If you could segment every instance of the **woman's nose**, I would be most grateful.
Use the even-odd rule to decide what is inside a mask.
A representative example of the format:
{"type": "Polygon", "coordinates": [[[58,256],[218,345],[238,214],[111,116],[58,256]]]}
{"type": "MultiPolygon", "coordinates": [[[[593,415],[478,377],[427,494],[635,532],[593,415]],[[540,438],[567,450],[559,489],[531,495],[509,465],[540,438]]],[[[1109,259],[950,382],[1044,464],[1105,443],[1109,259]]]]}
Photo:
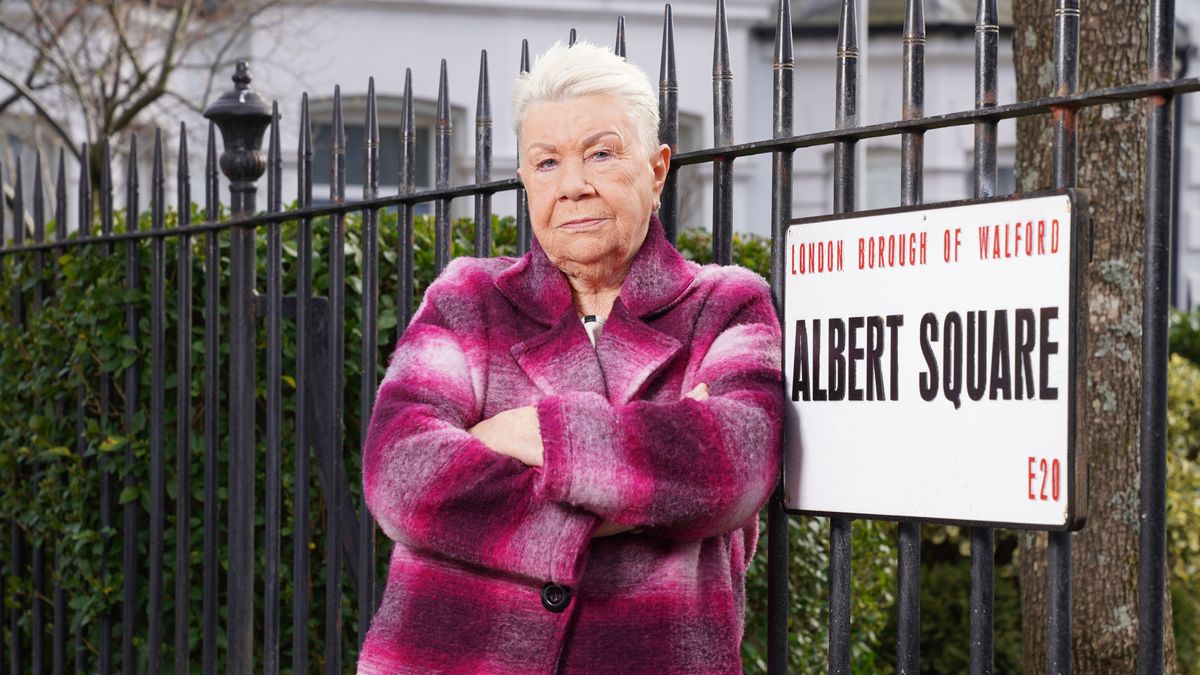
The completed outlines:
{"type": "Polygon", "coordinates": [[[565,161],[562,167],[561,180],[559,186],[559,198],[572,201],[588,195],[594,194],[595,190],[590,181],[590,177],[582,161],[565,161]]]}

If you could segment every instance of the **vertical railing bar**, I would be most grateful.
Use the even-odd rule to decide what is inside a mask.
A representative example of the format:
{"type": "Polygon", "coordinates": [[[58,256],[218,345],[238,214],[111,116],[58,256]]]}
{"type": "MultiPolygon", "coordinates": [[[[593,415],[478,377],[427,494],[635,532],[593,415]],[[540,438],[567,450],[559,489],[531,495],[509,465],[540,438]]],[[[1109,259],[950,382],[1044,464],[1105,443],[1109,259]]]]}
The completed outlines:
{"type": "MultiPolygon", "coordinates": [[[[828,669],[831,674],[850,673],[850,625],[851,621],[850,574],[852,523],[847,517],[830,518],[830,612],[828,669]]],[[[857,9],[854,0],[842,0],[837,49],[835,124],[838,129],[856,126],[857,122],[858,33],[857,26],[857,9]]],[[[855,210],[855,143],[851,141],[839,141],[834,144],[833,167],[833,210],[840,213],[855,210]]]]}
{"type": "Polygon", "coordinates": [[[614,54],[622,58],[626,58],[626,44],[625,21],[625,16],[618,16],[616,37],[614,43],[614,54]]]}
{"type": "MultiPolygon", "coordinates": [[[[281,384],[282,380],[282,269],[281,222],[271,222],[267,228],[266,310],[266,430],[264,539],[265,553],[263,609],[263,674],[276,675],[280,667],[280,589],[282,458],[281,438],[282,408],[281,384]]],[[[278,104],[273,100],[267,162],[267,212],[276,213],[282,210],[282,159],[278,104]]]]}
{"type": "MultiPolygon", "coordinates": [[[[227,667],[231,674],[249,673],[254,663],[254,549],[254,477],[257,461],[256,424],[256,314],[253,307],[257,268],[253,226],[234,225],[229,231],[229,455],[228,477],[229,511],[226,515],[228,526],[228,590],[226,625],[227,667]]],[[[257,189],[252,180],[260,175],[237,162],[222,162],[222,168],[229,180],[229,220],[241,221],[253,215],[257,189]]],[[[248,139],[241,139],[242,150],[236,150],[225,129],[221,131],[226,143],[226,156],[237,156],[247,152],[248,139]]]]}
{"type": "MultiPolygon", "coordinates": [[[[677,80],[672,9],[670,4],[665,4],[664,11],[658,98],[660,122],[658,139],[660,143],[668,145],[672,156],[678,153],[678,84],[677,80]]],[[[678,231],[678,168],[672,167],[666,178],[660,197],[659,217],[667,237],[673,244],[677,241],[678,231]]]]}
{"type": "MultiPolygon", "coordinates": [[[[970,531],[971,552],[970,593],[970,672],[974,675],[989,675],[994,669],[994,529],[974,526],[970,531]]],[[[988,108],[997,106],[997,59],[999,30],[996,0],[978,0],[975,30],[975,109],[988,108]]],[[[994,119],[974,123],[973,181],[973,196],[978,199],[995,195],[997,174],[996,161],[997,123],[994,119]]]]}
{"type": "MultiPolygon", "coordinates": [[[[10,675],[23,675],[25,670],[24,633],[20,623],[23,614],[20,599],[13,598],[9,615],[10,631],[12,641],[10,652],[10,675]]],[[[14,160],[12,213],[13,231],[13,245],[19,247],[24,243],[25,228],[24,217],[22,170],[20,153],[16,153],[14,160]]],[[[10,575],[22,579],[25,567],[24,556],[25,545],[23,529],[15,518],[9,521],[10,555],[10,575]]],[[[23,292],[18,284],[13,290],[11,322],[20,325],[24,319],[23,292]]]]}
{"type": "MultiPolygon", "coordinates": [[[[904,520],[898,524],[897,671],[902,675],[916,675],[919,671],[920,643],[920,576],[921,528],[919,523],[904,520]]],[[[922,0],[906,0],[902,45],[902,119],[914,119],[924,116],[924,61],[926,34],[922,0]]],[[[905,132],[901,138],[901,204],[907,206],[919,204],[923,202],[923,162],[924,132],[905,132]]]]}
{"type": "MultiPolygon", "coordinates": [[[[122,646],[122,670],[129,671],[135,667],[136,659],[134,637],[136,622],[138,591],[138,517],[139,503],[136,499],[123,503],[123,531],[122,579],[123,595],[121,624],[122,646]]],[[[123,407],[125,416],[125,474],[122,479],[122,493],[135,491],[134,474],[137,461],[133,449],[140,394],[140,361],[136,360],[125,370],[123,407]]],[[[131,136],[127,169],[126,232],[136,231],[139,225],[137,154],[137,135],[131,136]]],[[[127,293],[134,294],[140,287],[140,265],[136,240],[128,240],[125,249],[125,280],[127,293]]],[[[140,350],[140,335],[136,302],[130,299],[125,302],[126,336],[140,350]]]]}
{"type": "MultiPolygon", "coordinates": [[[[54,569],[52,653],[52,672],[58,675],[65,672],[67,631],[66,621],[67,605],[66,597],[62,582],[62,539],[57,537],[54,546],[54,569]]],[[[55,242],[62,242],[66,240],[67,220],[67,198],[65,172],[65,149],[60,147],[55,193],[55,242]]],[[[83,391],[79,387],[76,392],[77,397],[83,391]]],[[[64,418],[66,413],[64,408],[63,412],[64,418]]]]}
{"type": "MultiPolygon", "coordinates": [[[[1046,599],[1048,615],[1047,672],[1065,675],[1071,673],[1071,585],[1072,535],[1068,531],[1048,532],[1046,599]]],[[[1078,88],[1079,13],[1080,0],[1056,0],[1054,26],[1055,94],[1062,95],[1077,93],[1078,88]]],[[[1072,187],[1076,186],[1076,113],[1074,109],[1060,108],[1052,111],[1053,131],[1053,183],[1055,188],[1072,187]]]]}
{"type": "MultiPolygon", "coordinates": [[[[733,127],[732,94],[733,77],[730,64],[728,27],[724,0],[718,0],[714,32],[713,81],[714,147],[731,146],[734,142],[733,127]]],[[[713,162],[713,261],[721,265],[729,265],[732,260],[732,158],[717,158],[713,162]]]]}
{"type": "MultiPolygon", "coordinates": [[[[522,255],[530,250],[532,234],[526,194],[523,187],[518,187],[515,195],[516,205],[517,249],[517,255],[522,255]]],[[[530,69],[529,47],[527,39],[522,39],[519,73],[528,73],[530,69]]],[[[520,148],[517,149],[517,166],[520,167],[520,148]]]]}
{"type": "MultiPolygon", "coordinates": [[[[220,510],[218,501],[220,466],[220,376],[221,370],[220,347],[220,234],[214,230],[205,235],[205,294],[204,393],[205,407],[204,432],[205,446],[204,455],[203,558],[202,577],[203,597],[202,601],[203,623],[202,670],[205,675],[215,675],[218,665],[217,642],[218,638],[219,546],[217,526],[220,510]]],[[[204,176],[205,220],[212,223],[219,219],[219,193],[215,130],[215,124],[210,121],[208,127],[204,176]]]]}
{"type": "MultiPolygon", "coordinates": [[[[1169,93],[1147,99],[1147,168],[1146,172],[1142,338],[1142,396],[1140,425],[1140,507],[1138,589],[1138,673],[1142,675],[1163,672],[1165,618],[1166,537],[1165,532],[1167,371],[1169,352],[1167,329],[1170,276],[1174,153],[1174,96],[1169,93]]],[[[1175,20],[1174,0],[1151,0],[1149,10],[1148,81],[1169,81],[1174,75],[1174,42],[1175,20]]]]}
{"type": "MultiPolygon", "coordinates": [[[[345,214],[339,211],[330,217],[330,250],[328,279],[329,315],[329,349],[331,370],[328,376],[332,403],[329,430],[330,456],[326,458],[328,474],[331,478],[331,494],[326,496],[326,560],[325,675],[336,675],[341,672],[342,615],[341,608],[342,586],[342,559],[340,497],[341,456],[343,448],[344,364],[344,276],[345,214]]],[[[345,136],[340,87],[335,85],[330,186],[330,202],[344,203],[345,187],[345,136]]]]}
{"type": "MultiPolygon", "coordinates": [[[[487,55],[486,50],[481,50],[478,89],[476,109],[475,180],[477,184],[490,181],[492,158],[492,126],[487,55]]],[[[486,257],[490,254],[491,244],[491,194],[476,194],[475,199],[475,257],[486,257]]]]}
{"type": "MultiPolygon", "coordinates": [[[[448,81],[446,61],[442,59],[440,68],[435,131],[435,188],[442,189],[449,187],[451,139],[452,129],[450,107],[448,96],[448,81]]],[[[440,273],[449,262],[452,252],[452,239],[450,215],[450,199],[440,198],[435,201],[435,272],[440,273]]]]}
{"type": "MultiPolygon", "coordinates": [[[[192,273],[191,236],[183,234],[178,237],[176,265],[177,285],[176,314],[176,453],[175,526],[174,613],[174,675],[188,675],[190,663],[189,636],[190,619],[191,489],[190,477],[191,465],[192,301],[192,273]]],[[[177,227],[184,228],[191,224],[191,203],[186,124],[180,123],[176,187],[177,227]]]]}
{"type": "MultiPolygon", "coordinates": [[[[414,224],[415,206],[407,203],[400,205],[398,211],[398,225],[400,229],[398,240],[397,263],[397,323],[392,344],[396,342],[403,333],[413,315],[414,291],[414,224]]],[[[403,114],[401,124],[401,140],[399,152],[399,195],[410,194],[415,190],[415,116],[413,106],[411,68],[406,68],[403,95],[403,114]]],[[[518,190],[517,200],[518,212],[523,201],[518,190]]]]}
{"type": "MultiPolygon", "coordinates": [[[[310,584],[309,557],[309,464],[310,460],[308,418],[310,346],[310,307],[312,292],[312,218],[307,216],[299,225],[297,237],[296,365],[295,445],[295,475],[293,529],[293,567],[294,587],[292,628],[293,636],[292,673],[306,673],[308,669],[308,628],[310,584]]],[[[300,209],[306,208],[312,204],[312,140],[307,92],[301,98],[300,128],[297,155],[297,204],[300,209]]]]}
{"type": "MultiPolygon", "coordinates": [[[[18,599],[13,597],[9,617],[11,642],[10,655],[10,675],[24,675],[25,670],[24,647],[24,632],[20,625],[22,614],[21,604],[18,599]]],[[[24,538],[19,523],[14,519],[9,521],[10,553],[10,573],[18,578],[24,575],[24,538]]],[[[18,222],[14,216],[14,222],[18,222]]]]}
{"type": "MultiPolygon", "coordinates": [[[[101,147],[100,191],[98,199],[101,235],[108,237],[113,234],[113,193],[110,142],[106,136],[101,147]]],[[[108,560],[115,526],[114,515],[114,475],[107,463],[100,469],[100,523],[102,534],[102,554],[104,560],[108,560]]],[[[100,671],[104,675],[110,675],[114,672],[112,610],[101,613],[98,634],[100,671]]],[[[107,372],[100,375],[100,416],[102,432],[107,434],[111,431],[110,420],[113,386],[112,378],[107,372]]],[[[106,564],[102,571],[102,579],[107,586],[112,583],[112,572],[106,564]]],[[[111,256],[114,252],[113,243],[107,242],[103,249],[105,256],[111,256]]]]}
{"type": "MultiPolygon", "coordinates": [[[[8,629],[12,636],[12,646],[8,652],[11,675],[24,675],[25,667],[25,633],[20,625],[22,614],[22,603],[18,597],[14,597],[8,615],[8,629]]],[[[12,183],[13,196],[12,201],[12,241],[14,247],[24,244],[25,236],[24,188],[20,166],[20,153],[14,159],[12,183]]],[[[25,538],[19,523],[15,518],[8,522],[8,564],[11,578],[24,578],[25,564],[24,558],[25,546],[25,538]]],[[[23,294],[18,284],[12,294],[12,323],[21,324],[24,318],[23,294]]],[[[12,261],[16,265],[16,257],[12,261]]]]}
{"type": "MultiPolygon", "coordinates": [[[[46,603],[45,552],[45,540],[36,536],[36,530],[30,563],[32,572],[33,592],[31,618],[31,664],[34,673],[43,673],[45,669],[45,611],[46,603]]],[[[46,239],[46,221],[41,154],[39,150],[35,155],[35,163],[32,198],[33,236],[35,243],[44,243],[46,239]]],[[[40,250],[34,253],[35,276],[33,312],[40,311],[48,295],[48,287],[45,277],[46,251],[40,250]]],[[[39,484],[43,473],[39,461],[34,466],[33,483],[39,484]]]]}
{"type": "Polygon", "coordinates": [[[60,147],[55,193],[55,242],[65,241],[67,233],[66,213],[67,209],[67,200],[65,170],[65,148],[60,147]]]}
{"type": "MultiPolygon", "coordinates": [[[[360,442],[365,441],[373,408],[377,381],[378,343],[377,319],[378,315],[378,209],[365,209],[362,215],[361,248],[361,315],[360,442]]],[[[357,585],[358,645],[360,649],[365,641],[370,618],[374,616],[376,604],[375,581],[376,529],[374,520],[363,499],[359,509],[359,539],[357,585]]],[[[378,194],[380,145],[378,115],[374,79],[369,78],[364,140],[364,171],[363,200],[374,199],[378,194]]]]}
{"type": "MultiPolygon", "coordinates": [[[[35,244],[45,242],[45,228],[46,224],[41,154],[39,150],[35,155],[35,163],[32,196],[33,236],[35,244]]],[[[38,281],[34,287],[34,310],[41,306],[48,294],[48,290],[44,276],[46,260],[46,251],[39,250],[34,253],[35,276],[38,281]]],[[[40,658],[35,649],[34,658],[34,666],[40,665],[40,658]]],[[[38,614],[38,605],[35,605],[34,616],[34,623],[40,618],[38,614]]],[[[36,560],[40,555],[35,548],[34,556],[35,560],[34,564],[36,569],[36,560]]]]}
{"type": "Polygon", "coordinates": [[[82,159],[79,172],[78,203],[78,223],[77,229],[79,236],[84,237],[91,235],[93,213],[92,204],[92,190],[90,164],[90,160],[92,149],[89,143],[85,141],[82,145],[81,154],[82,159]]]}
{"type": "MultiPolygon", "coordinates": [[[[789,517],[784,511],[783,484],[780,480],[767,506],[768,556],[768,594],[767,631],[768,673],[777,675],[786,673],[788,668],[789,552],[789,517]]],[[[787,225],[792,216],[792,187],[793,151],[772,152],[772,195],[771,284],[777,315],[782,325],[785,296],[784,250],[787,225]]],[[[793,131],[794,103],[794,57],[790,0],[779,0],[773,66],[773,138],[791,137],[793,131]]]]}
{"type": "MultiPolygon", "coordinates": [[[[13,221],[13,245],[18,247],[24,244],[26,235],[22,166],[21,157],[19,153],[14,157],[14,183],[13,188],[14,196],[12,201],[13,221]]],[[[23,319],[23,313],[18,313],[17,320],[23,319]]]]}
{"type": "MultiPolygon", "coordinates": [[[[75,450],[77,457],[85,457],[88,445],[86,434],[86,421],[88,414],[86,403],[86,387],[81,383],[76,389],[75,432],[75,450]]],[[[73,666],[75,672],[85,672],[86,666],[85,660],[87,648],[84,642],[84,622],[78,622],[73,632],[73,666]]],[[[61,597],[62,614],[58,612],[58,596],[56,596],[56,627],[61,620],[65,639],[67,605],[66,596],[60,583],[56,591],[61,597]]],[[[90,214],[80,209],[80,221],[76,227],[82,234],[83,228],[83,218],[90,214]]],[[[78,195],[82,204],[87,191],[81,180],[78,195]]],[[[65,645],[63,646],[64,658],[61,671],[57,662],[55,665],[56,672],[66,672],[65,645]]],[[[64,568],[64,563],[61,557],[56,566],[61,572],[64,568]]],[[[86,173],[87,165],[85,160],[81,167],[81,172],[86,173]]],[[[83,157],[87,158],[86,143],[83,157]]],[[[0,604],[4,601],[0,594],[0,604]]],[[[4,658],[0,656],[0,664],[4,658]]],[[[84,466],[90,466],[89,461],[84,466]]],[[[84,377],[88,375],[85,370],[84,377]]],[[[59,546],[65,546],[64,542],[59,546]]]]}
{"type": "MultiPolygon", "coordinates": [[[[163,316],[165,312],[165,242],[161,236],[151,240],[151,306],[150,329],[151,359],[150,446],[150,534],[149,540],[148,665],[151,674],[162,670],[162,626],[164,533],[165,529],[165,367],[164,363],[165,331],[163,316]]],[[[163,163],[161,130],[156,129],[152,175],[151,204],[151,228],[156,231],[164,228],[165,212],[165,175],[163,163]]]]}

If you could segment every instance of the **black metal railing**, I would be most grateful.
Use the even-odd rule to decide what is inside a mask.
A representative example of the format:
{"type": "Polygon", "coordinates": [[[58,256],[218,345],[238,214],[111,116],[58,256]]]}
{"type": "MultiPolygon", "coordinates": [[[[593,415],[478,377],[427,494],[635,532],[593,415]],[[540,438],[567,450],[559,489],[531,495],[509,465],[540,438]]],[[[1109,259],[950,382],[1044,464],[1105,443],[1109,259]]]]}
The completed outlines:
{"type": "MultiPolygon", "coordinates": [[[[23,525],[10,521],[5,576],[31,578],[33,593],[4,599],[10,607],[0,651],[13,673],[45,671],[48,636],[54,672],[64,672],[69,657],[77,671],[131,672],[144,657],[151,672],[160,672],[169,638],[177,672],[187,671],[190,588],[199,580],[202,594],[198,656],[203,672],[279,672],[284,649],[282,617],[289,612],[293,672],[309,672],[309,639],[324,634],[323,672],[343,672],[343,572],[354,586],[359,644],[380,597],[374,523],[366,509],[354,503],[343,457],[358,450],[346,443],[346,217],[360,213],[361,354],[358,422],[364,435],[378,377],[380,280],[390,274],[396,282],[396,323],[384,342],[396,339],[412,317],[415,286],[414,219],[417,204],[434,203],[435,267],[439,271],[451,260],[451,201],[472,197],[476,223],[489,223],[494,193],[516,191],[517,253],[528,251],[531,240],[528,212],[518,180],[491,178],[492,128],[486,51],[480,57],[476,114],[474,184],[450,186],[451,126],[446,63],[441,63],[434,143],[434,188],[415,191],[415,129],[410,72],[406,72],[400,148],[380,148],[375,84],[368,86],[362,199],[346,198],[346,148],[340,91],[334,90],[329,201],[313,204],[313,148],[307,93],[300,98],[296,208],[284,210],[278,107],[256,97],[244,64],[234,76],[236,89],[211,107],[203,177],[203,222],[192,223],[187,131],[180,126],[174,227],[167,227],[163,134],[155,133],[148,228],[141,228],[137,138],[129,139],[124,232],[116,229],[110,147],[105,140],[97,189],[85,165],[80,171],[75,234],[67,237],[67,180],[61,153],[54,193],[55,240],[49,242],[39,154],[31,207],[26,213],[19,157],[13,171],[12,228],[0,247],[0,262],[27,261],[42,280],[50,254],[94,248],[111,257],[123,245],[126,287],[132,297],[149,287],[149,317],[140,316],[135,301],[125,302],[125,339],[136,346],[148,319],[148,358],[125,367],[120,397],[110,373],[95,375],[96,413],[104,419],[122,414],[126,430],[142,429],[139,402],[143,366],[150,369],[149,411],[145,426],[151,461],[147,486],[135,484],[133,443],[124,445],[123,470],[97,469],[99,525],[105,533],[102,556],[120,546],[121,609],[67,635],[71,610],[47,563],[47,537],[32,546],[23,525]],[[167,354],[175,354],[175,523],[191,523],[197,505],[203,534],[195,556],[191,528],[175,528],[173,636],[164,635],[167,489],[167,354]],[[315,572],[325,586],[324,615],[316,624],[306,591],[285,599],[279,581],[285,528],[291,532],[293,588],[309,589],[314,577],[310,520],[312,468],[322,491],[324,554],[315,572]],[[395,209],[398,246],[391,269],[380,270],[380,213],[395,209]],[[378,189],[380,152],[399,152],[398,194],[382,195],[378,189]],[[193,425],[202,429],[203,497],[189,499],[193,425]],[[192,311],[194,237],[203,237],[203,312],[192,311]],[[284,289],[283,225],[295,224],[295,286],[284,289]],[[196,398],[183,383],[192,381],[195,329],[203,330],[203,390],[196,398]],[[120,490],[148,491],[149,530],[144,551],[139,500],[117,503],[120,490]],[[175,241],[175,326],[167,322],[168,241],[175,241]],[[215,126],[219,124],[226,149],[218,161],[230,187],[228,218],[222,219],[215,126]],[[284,453],[293,454],[292,515],[283,514],[284,453]],[[314,255],[325,255],[328,296],[315,295],[314,255]],[[282,361],[285,319],[296,326],[291,372],[282,361]],[[259,445],[264,447],[264,503],[256,503],[255,472],[259,445]],[[295,381],[293,416],[285,417],[281,384],[286,374],[295,381]],[[314,221],[329,219],[328,251],[315,251],[314,221]],[[256,245],[265,231],[265,289],[258,293],[256,245]],[[264,373],[258,377],[255,330],[265,324],[264,373]],[[257,179],[267,174],[266,211],[256,212],[257,179]],[[149,248],[149,279],[140,279],[144,249],[149,248]],[[218,521],[227,521],[228,542],[219,541],[218,521]],[[224,615],[225,652],[219,652],[220,616],[224,615]],[[230,283],[221,286],[226,246],[230,283]],[[265,129],[271,128],[266,154],[260,150],[265,129]],[[174,327],[174,349],[165,341],[174,327]]],[[[924,133],[969,124],[975,131],[974,197],[996,194],[996,127],[1001,120],[1049,113],[1054,122],[1053,187],[1072,187],[1076,181],[1075,119],[1080,109],[1120,100],[1149,100],[1141,468],[1141,564],[1139,572],[1139,670],[1148,674],[1163,670],[1166,318],[1172,190],[1172,101],[1176,95],[1200,90],[1200,79],[1172,80],[1173,0],[1150,0],[1151,61],[1148,82],[1078,93],[1079,1],[1055,0],[1055,96],[1000,106],[996,93],[998,28],[995,0],[978,0],[974,108],[928,118],[924,113],[924,16],[922,0],[907,0],[903,32],[903,103],[898,120],[860,127],[857,113],[858,41],[856,2],[843,0],[838,37],[835,129],[796,135],[793,129],[793,32],[789,0],[779,1],[773,72],[773,138],[734,144],[732,80],[724,2],[716,1],[713,71],[714,147],[674,156],[659,212],[673,242],[678,220],[677,170],[686,165],[712,164],[714,260],[729,264],[732,252],[733,166],[738,157],[771,155],[772,287],[779,309],[783,307],[783,240],[792,212],[792,158],[798,148],[832,146],[834,212],[855,210],[855,147],[865,138],[901,137],[901,198],[904,206],[922,203],[924,133]]],[[[787,670],[788,518],[778,489],[768,505],[768,663],[771,673],[787,670]]],[[[829,671],[850,672],[851,519],[833,518],[830,531],[829,671]]],[[[975,527],[971,533],[971,672],[990,673],[993,665],[993,531],[975,527]]],[[[920,525],[906,522],[899,525],[897,670],[918,671],[920,525]]],[[[1070,671],[1071,534],[1051,532],[1048,554],[1049,669],[1070,671]]],[[[670,5],[664,12],[659,90],[660,140],[678,150],[678,89],[670,5]]],[[[53,282],[40,282],[10,299],[11,321],[18,325],[56,296],[53,282]]],[[[76,437],[63,445],[87,446],[83,388],[74,403],[76,437]]],[[[474,253],[487,256],[491,246],[489,227],[475,227],[474,253]]],[[[625,23],[619,18],[615,51],[624,55],[625,23]]],[[[528,42],[521,42],[520,70],[529,70],[528,42]]]]}

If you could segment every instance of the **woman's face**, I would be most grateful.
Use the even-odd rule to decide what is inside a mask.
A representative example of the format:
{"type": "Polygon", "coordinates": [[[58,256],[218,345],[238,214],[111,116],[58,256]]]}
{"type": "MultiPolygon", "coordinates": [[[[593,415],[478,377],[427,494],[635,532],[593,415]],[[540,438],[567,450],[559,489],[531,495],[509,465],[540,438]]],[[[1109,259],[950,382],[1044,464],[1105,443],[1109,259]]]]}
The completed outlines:
{"type": "Polygon", "coordinates": [[[669,164],[670,148],[663,144],[652,154],[640,145],[636,129],[621,100],[609,95],[594,95],[555,102],[533,104],[526,112],[521,129],[521,163],[518,172],[527,193],[532,230],[547,255],[564,273],[598,277],[622,273],[646,236],[649,217],[662,188],[669,164]]]}

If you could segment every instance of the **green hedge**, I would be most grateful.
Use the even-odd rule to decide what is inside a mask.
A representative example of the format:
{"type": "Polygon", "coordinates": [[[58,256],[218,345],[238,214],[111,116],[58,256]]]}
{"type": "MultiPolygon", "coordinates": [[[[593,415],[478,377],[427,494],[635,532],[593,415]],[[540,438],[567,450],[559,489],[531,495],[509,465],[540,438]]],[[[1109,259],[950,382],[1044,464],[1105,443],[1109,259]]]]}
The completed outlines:
{"type": "MultiPolygon", "coordinates": [[[[149,540],[149,420],[150,243],[135,245],[143,284],[133,291],[124,290],[124,242],[109,253],[98,244],[45,255],[42,279],[35,276],[36,255],[5,255],[0,283],[0,317],[13,317],[13,298],[20,292],[28,311],[25,326],[0,321],[0,482],[0,519],[16,522],[28,542],[45,544],[49,584],[61,583],[70,602],[71,633],[79,626],[87,638],[89,662],[95,664],[97,624],[104,612],[119,612],[122,595],[120,506],[114,515],[115,531],[100,529],[98,470],[108,470],[132,483],[119,491],[119,502],[138,504],[140,577],[135,641],[141,670],[146,666],[146,556],[149,540]],[[126,425],[124,374],[138,364],[141,387],[132,424],[126,425]],[[113,382],[113,405],[107,417],[101,415],[100,376],[113,382]],[[139,339],[125,337],[126,303],[137,309],[139,339]],[[75,411],[79,404],[86,410],[78,442],[75,411]],[[40,282],[47,300],[33,306],[40,282]]],[[[201,553],[204,455],[204,236],[191,239],[193,332],[190,346],[194,368],[189,382],[179,383],[175,371],[177,237],[166,240],[166,369],[165,416],[167,497],[163,623],[165,639],[171,641],[175,601],[189,603],[189,661],[199,664],[201,640],[201,553]],[[191,402],[188,439],[191,519],[182,529],[175,519],[175,399],[178,386],[187,386],[191,402]],[[189,598],[174,598],[174,544],[178,528],[190,535],[189,598]]],[[[283,527],[281,640],[284,672],[291,668],[291,602],[297,592],[310,596],[309,670],[322,669],[324,600],[322,563],[325,555],[324,502],[313,467],[308,508],[295,504],[293,433],[295,326],[285,319],[283,343],[283,527]],[[292,514],[307,514],[312,578],[305,586],[291,574],[292,514]]],[[[881,643],[894,591],[894,527],[886,523],[854,524],[854,665],[856,672],[888,672],[891,649],[881,643]]],[[[804,673],[821,667],[825,660],[827,525],[823,519],[791,518],[791,669],[804,673]]],[[[360,218],[349,216],[346,231],[346,305],[345,462],[351,499],[360,504],[360,218]]],[[[381,374],[395,337],[397,232],[394,213],[381,213],[380,350],[375,356],[381,374]]],[[[747,672],[765,671],[765,538],[749,572],[747,632],[743,648],[747,672]]],[[[20,608],[28,633],[32,592],[29,575],[12,573],[8,544],[0,546],[8,608],[20,608]]],[[[416,302],[433,277],[432,220],[421,216],[415,226],[416,302]]],[[[770,245],[760,238],[735,236],[734,261],[767,275],[770,245]]],[[[328,220],[314,222],[314,293],[327,294],[328,220]]],[[[344,664],[354,663],[357,627],[352,588],[347,581],[342,595],[344,664]]],[[[296,288],[296,224],[282,225],[285,294],[296,288]]],[[[685,230],[678,239],[683,255],[703,263],[712,259],[710,234],[685,230]]],[[[492,221],[493,255],[513,255],[516,234],[510,217],[492,221]]],[[[453,256],[471,254],[474,224],[462,220],[454,225],[453,256]]],[[[257,555],[262,565],[264,466],[257,466],[257,555]]],[[[228,235],[221,235],[222,294],[228,290],[228,235]]],[[[218,522],[222,568],[226,559],[224,488],[218,522]]],[[[265,288],[265,236],[258,237],[259,290],[265,288]]],[[[377,574],[382,577],[390,547],[380,536],[377,574]]],[[[258,407],[265,406],[264,365],[259,362],[258,407]]],[[[265,327],[259,323],[258,358],[265,351],[265,327]]],[[[221,325],[228,329],[228,296],[221,305],[221,325]]],[[[224,615],[215,639],[224,654],[224,615]]],[[[224,441],[219,452],[224,483],[227,455],[224,441]]],[[[164,645],[165,663],[174,662],[173,644],[164,645]]],[[[260,413],[258,435],[261,456],[265,431],[260,413]]],[[[257,614],[261,618],[261,580],[257,581],[257,614]]],[[[119,658],[117,670],[132,672],[119,658]]],[[[227,433],[222,414],[221,439],[227,433]]],[[[119,213],[117,231],[125,229],[119,213]]]]}

